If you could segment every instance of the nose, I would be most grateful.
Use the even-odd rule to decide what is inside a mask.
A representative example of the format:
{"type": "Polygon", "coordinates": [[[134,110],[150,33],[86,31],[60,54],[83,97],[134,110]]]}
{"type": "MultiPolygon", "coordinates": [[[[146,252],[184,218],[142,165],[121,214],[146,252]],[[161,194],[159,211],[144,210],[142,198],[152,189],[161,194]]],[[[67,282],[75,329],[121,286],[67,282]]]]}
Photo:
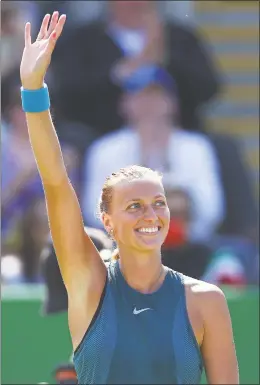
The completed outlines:
{"type": "Polygon", "coordinates": [[[146,206],[144,212],[144,218],[146,221],[153,222],[157,222],[158,218],[153,208],[149,205],[150,206],[146,206]]]}

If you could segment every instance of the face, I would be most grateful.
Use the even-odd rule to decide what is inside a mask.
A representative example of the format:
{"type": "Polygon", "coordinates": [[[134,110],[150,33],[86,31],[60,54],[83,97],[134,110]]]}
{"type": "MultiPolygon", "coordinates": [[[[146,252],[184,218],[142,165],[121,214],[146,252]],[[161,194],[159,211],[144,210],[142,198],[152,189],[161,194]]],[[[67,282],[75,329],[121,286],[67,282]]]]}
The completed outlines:
{"type": "Polygon", "coordinates": [[[174,101],[172,97],[163,89],[159,87],[155,86],[151,86],[137,93],[131,94],[126,95],[124,102],[124,110],[129,121],[136,123],[140,123],[151,122],[155,123],[165,119],[171,118],[174,112],[174,101]]]}
{"type": "Polygon", "coordinates": [[[106,215],[104,224],[108,231],[112,228],[114,237],[119,247],[125,247],[143,252],[155,251],[160,249],[168,232],[170,215],[165,196],[163,187],[159,180],[151,176],[151,178],[147,177],[139,180],[121,182],[115,185],[113,191],[113,195],[111,211],[110,215],[106,215]]]}
{"type": "Polygon", "coordinates": [[[13,35],[18,32],[19,27],[18,24],[20,24],[19,21],[19,15],[16,9],[12,8],[8,9],[8,7],[6,10],[2,11],[2,20],[1,30],[2,36],[9,35],[13,35]]]}
{"type": "Polygon", "coordinates": [[[110,9],[112,13],[114,19],[119,23],[127,28],[139,28],[142,24],[143,17],[147,12],[153,3],[153,2],[147,0],[145,1],[126,1],[110,1],[110,9]]]}

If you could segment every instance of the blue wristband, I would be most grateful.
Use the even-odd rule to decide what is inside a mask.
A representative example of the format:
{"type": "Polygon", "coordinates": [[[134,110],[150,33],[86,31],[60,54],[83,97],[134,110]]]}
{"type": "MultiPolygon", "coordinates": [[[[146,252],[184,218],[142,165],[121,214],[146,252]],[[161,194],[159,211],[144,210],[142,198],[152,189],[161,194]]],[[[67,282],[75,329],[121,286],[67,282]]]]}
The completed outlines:
{"type": "Polygon", "coordinates": [[[47,85],[44,82],[44,86],[42,88],[34,90],[28,90],[21,87],[21,91],[22,107],[25,113],[37,113],[45,111],[49,109],[50,107],[50,101],[48,89],[47,85]]]}

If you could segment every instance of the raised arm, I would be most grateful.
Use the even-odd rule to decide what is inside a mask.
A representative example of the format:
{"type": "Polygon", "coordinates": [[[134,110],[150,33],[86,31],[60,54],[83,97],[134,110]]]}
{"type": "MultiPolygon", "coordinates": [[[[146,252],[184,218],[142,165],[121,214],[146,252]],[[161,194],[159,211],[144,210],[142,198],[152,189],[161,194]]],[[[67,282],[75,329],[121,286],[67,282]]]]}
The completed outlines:
{"type": "MultiPolygon", "coordinates": [[[[94,245],[85,232],[81,212],[77,198],[69,179],[64,163],[59,143],[47,104],[43,107],[44,101],[42,97],[35,99],[43,87],[45,74],[50,63],[52,52],[65,24],[66,16],[62,15],[59,19],[58,12],[54,12],[50,22],[50,14],[44,17],[36,42],[31,43],[30,24],[25,25],[25,48],[23,54],[20,71],[22,86],[22,95],[23,107],[26,112],[27,122],[30,140],[41,178],[45,194],[51,233],[61,272],[68,294],[70,307],[79,315],[77,309],[82,311],[80,315],[85,329],[87,321],[84,315],[84,305],[88,307],[90,317],[98,303],[105,283],[106,269],[94,245]],[[35,95],[34,100],[31,95],[35,95]]],[[[75,333],[73,340],[75,346],[82,333],[75,333]]],[[[81,327],[72,320],[71,329],[77,330],[81,327]]]]}

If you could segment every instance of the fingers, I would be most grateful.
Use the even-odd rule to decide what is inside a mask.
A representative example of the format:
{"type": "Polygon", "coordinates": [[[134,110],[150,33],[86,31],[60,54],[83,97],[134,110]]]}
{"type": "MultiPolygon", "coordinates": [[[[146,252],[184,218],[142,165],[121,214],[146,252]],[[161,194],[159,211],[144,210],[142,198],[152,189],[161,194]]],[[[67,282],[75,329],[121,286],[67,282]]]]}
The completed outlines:
{"type": "Polygon", "coordinates": [[[47,33],[45,37],[50,37],[50,36],[54,30],[57,24],[59,16],[59,12],[55,11],[52,16],[51,20],[47,33]]]}
{"type": "Polygon", "coordinates": [[[37,37],[37,40],[40,40],[47,36],[48,27],[50,18],[50,14],[46,14],[43,19],[39,33],[37,37]]]}
{"type": "Polygon", "coordinates": [[[64,25],[66,21],[66,15],[62,15],[59,19],[57,24],[54,30],[51,34],[49,40],[48,49],[51,54],[53,50],[57,41],[57,40],[60,36],[62,32],[64,25]]]}
{"type": "Polygon", "coordinates": [[[26,23],[25,28],[25,47],[29,47],[31,44],[31,25],[28,21],[28,23],[26,23]]]}
{"type": "Polygon", "coordinates": [[[41,27],[38,35],[37,40],[45,39],[49,38],[51,34],[54,30],[57,24],[59,16],[59,12],[55,11],[52,15],[52,18],[49,13],[44,16],[41,27]],[[50,17],[51,18],[51,22],[50,19],[50,17]]]}
{"type": "Polygon", "coordinates": [[[56,39],[59,38],[62,32],[64,25],[66,21],[66,15],[61,15],[55,28],[54,33],[56,32],[56,39]]]}

